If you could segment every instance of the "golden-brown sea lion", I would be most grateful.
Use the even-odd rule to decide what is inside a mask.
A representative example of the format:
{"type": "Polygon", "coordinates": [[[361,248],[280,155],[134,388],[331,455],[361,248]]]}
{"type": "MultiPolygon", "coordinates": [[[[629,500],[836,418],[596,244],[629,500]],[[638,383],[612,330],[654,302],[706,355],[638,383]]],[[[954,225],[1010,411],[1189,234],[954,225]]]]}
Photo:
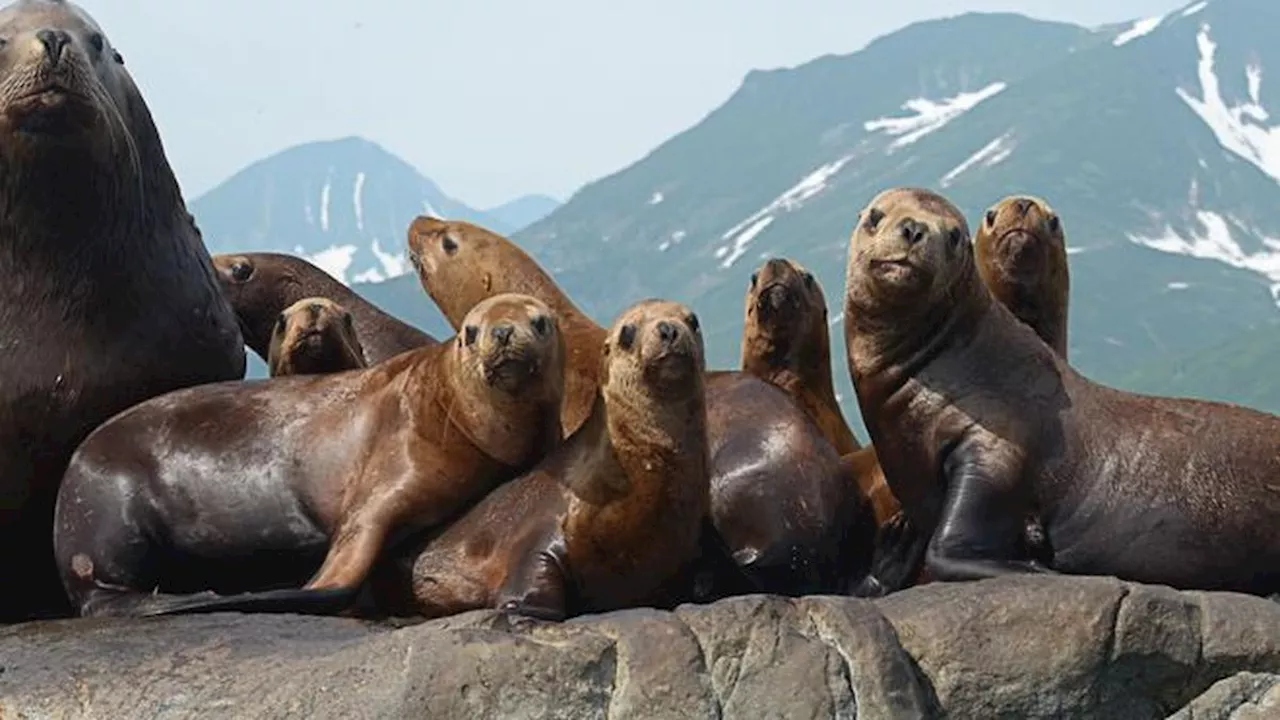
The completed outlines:
{"type": "MultiPolygon", "coordinates": [[[[844,582],[838,568],[856,566],[859,561],[842,558],[847,549],[849,508],[859,502],[842,469],[838,454],[812,449],[827,444],[818,427],[781,390],[755,376],[735,371],[708,371],[706,378],[708,431],[712,468],[712,521],[737,561],[757,582],[760,590],[788,593],[833,591],[844,582]],[[716,508],[743,508],[754,505],[753,515],[772,521],[752,526],[716,508]]],[[[469,306],[499,292],[525,292],[542,300],[557,312],[566,341],[564,425],[567,434],[577,428],[593,406],[607,331],[582,312],[533,258],[508,239],[471,223],[418,216],[408,228],[408,252],[424,288],[454,327],[469,306]]]]}
{"type": "Polygon", "coordinates": [[[324,297],[302,298],[281,312],[272,332],[268,355],[268,367],[271,377],[305,374],[320,374],[367,367],[351,313],[340,305],[324,297]]]}
{"type": "Polygon", "coordinates": [[[527,474],[496,489],[463,516],[405,558],[393,572],[399,582],[379,584],[381,589],[411,586],[410,598],[385,598],[382,603],[400,613],[437,617],[479,608],[495,608],[544,619],[561,619],[584,612],[613,610],[643,604],[699,553],[699,532],[707,509],[709,486],[702,338],[693,311],[677,303],[650,299],[630,306],[617,318],[602,349],[601,383],[593,409],[584,426],[527,474]]]}
{"type": "Polygon", "coordinates": [[[253,610],[329,610],[353,599],[380,549],[402,535],[444,523],[496,486],[526,470],[559,443],[563,344],[553,312],[534,297],[506,294],[481,302],[467,315],[460,333],[448,342],[407,352],[364,370],[205,385],[162,396],[123,412],[94,431],[74,454],[57,505],[54,543],[66,590],[84,615],[138,615],[230,609],[253,610]],[[324,560],[305,590],[296,587],[324,560]]]}
{"type": "Polygon", "coordinates": [[[1019,547],[1027,512],[1035,506],[1053,543],[1053,568],[1064,573],[1103,575],[1185,589],[1229,590],[1261,594],[1280,592],[1280,525],[1280,494],[1273,480],[1280,475],[1280,417],[1224,403],[1137,395],[1099,385],[1082,376],[990,293],[981,279],[963,215],[944,196],[919,188],[895,188],[876,195],[861,213],[849,247],[844,320],[850,367],[863,416],[889,482],[913,522],[930,537],[925,563],[938,580],[966,580],[1022,572],[1050,572],[1042,563],[1021,557],[1019,547]]]}
{"type": "Polygon", "coordinates": [[[92,17],[74,3],[23,1],[0,8],[0,302],[4,347],[0,357],[0,574],[7,590],[0,594],[0,622],[72,613],[59,581],[51,545],[51,519],[58,486],[73,450],[95,426],[140,401],[178,388],[244,377],[246,356],[235,316],[218,290],[208,252],[186,207],[145,99],[125,67],[122,55],[92,17]]]}
{"type": "Polygon", "coordinates": [[[268,360],[270,339],[279,314],[290,305],[306,297],[324,297],[342,305],[353,317],[356,334],[360,339],[366,362],[371,365],[408,350],[436,344],[436,338],[386,313],[317,266],[302,258],[282,253],[255,252],[213,255],[222,292],[230,302],[241,324],[247,344],[264,360],[268,360]]]}

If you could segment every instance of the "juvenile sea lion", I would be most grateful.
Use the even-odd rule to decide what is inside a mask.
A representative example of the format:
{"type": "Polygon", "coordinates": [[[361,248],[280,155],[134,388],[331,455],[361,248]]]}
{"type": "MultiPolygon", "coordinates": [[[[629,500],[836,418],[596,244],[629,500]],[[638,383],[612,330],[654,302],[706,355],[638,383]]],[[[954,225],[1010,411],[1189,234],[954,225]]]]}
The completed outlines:
{"type": "Polygon", "coordinates": [[[981,281],[965,217],[946,198],[922,188],[894,188],[877,195],[861,213],[848,252],[845,325],[850,367],[863,416],[891,486],[914,523],[930,536],[925,563],[939,580],[967,580],[1023,572],[1052,572],[1041,563],[1020,557],[1018,545],[1027,511],[1034,504],[1052,541],[1054,571],[1098,575],[1179,588],[1271,594],[1280,590],[1280,494],[1273,481],[1280,476],[1280,417],[1225,403],[1138,395],[1103,386],[1085,378],[993,296],[981,281]]]}
{"type": "Polygon", "coordinates": [[[741,369],[782,389],[806,411],[841,456],[861,448],[845,420],[835,396],[832,376],[826,300],[820,284],[811,272],[793,261],[772,257],[752,273],[745,299],[745,318],[741,350],[741,369]]]}
{"type": "Polygon", "coordinates": [[[505,294],[483,301],[468,313],[461,332],[448,342],[410,351],[363,370],[207,385],[174,392],[136,406],[95,429],[73,456],[58,500],[54,541],[63,583],[82,615],[138,615],[225,609],[290,609],[275,603],[281,595],[254,596],[251,591],[288,588],[285,600],[352,600],[380,549],[401,535],[446,521],[496,486],[530,467],[560,441],[559,413],[563,344],[553,312],[533,297],[505,294]],[[295,589],[323,557],[323,563],[304,590],[295,589]]]}
{"type": "Polygon", "coordinates": [[[282,253],[255,252],[213,255],[213,259],[222,291],[233,307],[242,327],[246,343],[264,360],[268,359],[271,335],[278,316],[286,308],[304,298],[319,296],[341,304],[353,317],[357,337],[361,340],[365,361],[372,365],[407,350],[437,344],[436,338],[386,313],[317,266],[302,258],[282,253]]]}
{"type": "Polygon", "coordinates": [[[340,305],[324,297],[310,297],[295,302],[281,313],[272,332],[268,355],[268,367],[272,377],[302,374],[316,374],[363,368],[367,366],[360,341],[356,334],[352,315],[340,305]]]}
{"type": "Polygon", "coordinates": [[[414,551],[405,554],[393,573],[399,582],[379,584],[385,605],[397,613],[439,617],[477,608],[493,608],[553,621],[586,612],[614,610],[646,603],[679,569],[699,555],[699,532],[707,509],[709,485],[704,388],[704,349],[696,318],[690,309],[673,301],[649,300],[634,304],[619,315],[604,341],[598,396],[585,425],[529,472],[493,491],[459,519],[414,551]],[[406,582],[412,588],[407,599],[385,594],[389,585],[402,593],[406,582]]]}
{"type": "Polygon", "coordinates": [[[27,0],[0,8],[0,305],[5,346],[0,355],[0,575],[7,590],[0,597],[0,621],[70,613],[58,579],[51,546],[53,507],[59,483],[72,451],[95,426],[139,401],[181,387],[244,377],[245,349],[233,312],[218,291],[208,252],[186,207],[146,103],[112,43],[88,13],[70,2],[27,0]]]}
{"type": "Polygon", "coordinates": [[[1028,325],[1063,358],[1067,358],[1067,339],[1069,295],[1069,269],[1064,231],[1059,216],[1042,198],[1026,195],[1012,195],[1004,198],[986,210],[974,240],[975,252],[980,276],[990,292],[1018,318],[1028,325]]]}
{"type": "MultiPolygon", "coordinates": [[[[706,376],[709,441],[712,467],[712,521],[740,565],[748,569],[762,591],[783,593],[833,591],[842,581],[819,569],[832,567],[820,558],[836,556],[850,513],[845,509],[858,500],[835,455],[812,450],[825,441],[818,427],[781,390],[752,375],[734,371],[709,371],[706,376]],[[717,508],[743,508],[754,503],[753,517],[769,518],[769,522],[751,527],[739,518],[724,515],[717,508]],[[737,545],[729,537],[742,538],[737,545]]],[[[525,292],[542,300],[555,310],[566,338],[565,401],[562,418],[566,434],[578,428],[593,406],[607,331],[582,312],[535,260],[510,240],[471,223],[418,216],[408,229],[408,252],[424,288],[454,327],[473,303],[500,292],[525,292]]]]}

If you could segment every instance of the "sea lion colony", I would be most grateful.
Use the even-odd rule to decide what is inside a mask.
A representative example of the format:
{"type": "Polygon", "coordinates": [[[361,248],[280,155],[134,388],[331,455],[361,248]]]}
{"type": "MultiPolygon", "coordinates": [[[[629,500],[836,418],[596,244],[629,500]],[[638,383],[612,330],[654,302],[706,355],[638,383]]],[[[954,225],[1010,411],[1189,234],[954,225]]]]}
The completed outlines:
{"type": "Polygon", "coordinates": [[[889,188],[853,214],[842,300],[846,360],[872,444],[860,446],[833,399],[824,292],[809,272],[789,259],[770,259],[744,280],[746,325],[740,371],[706,369],[699,318],[692,307],[660,299],[639,299],[603,328],[580,311],[544,269],[509,240],[469,223],[418,217],[408,222],[407,251],[425,290],[457,331],[440,341],[387,315],[301,258],[261,252],[210,257],[184,205],[144,102],[107,37],[83,10],[59,0],[23,0],[0,10],[0,173],[5,275],[0,309],[16,351],[6,354],[0,397],[0,529],[5,621],[73,614],[147,615],[222,610],[437,616],[485,606],[544,620],[636,605],[664,606],[746,592],[885,594],[922,581],[959,581],[1022,572],[1098,574],[1187,588],[1280,593],[1280,418],[1227,404],[1136,395],[1092,383],[1066,360],[1067,268],[1064,223],[1043,199],[1006,197],[978,218],[978,236],[950,200],[920,188],[889,188]],[[271,363],[273,378],[244,380],[245,344],[271,363]]]}

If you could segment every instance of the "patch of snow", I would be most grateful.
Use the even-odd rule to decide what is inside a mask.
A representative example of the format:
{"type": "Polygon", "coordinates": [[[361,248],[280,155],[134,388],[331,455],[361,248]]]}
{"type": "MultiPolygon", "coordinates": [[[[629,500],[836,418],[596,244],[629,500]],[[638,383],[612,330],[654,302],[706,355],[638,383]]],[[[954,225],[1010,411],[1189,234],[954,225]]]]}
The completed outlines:
{"type": "Polygon", "coordinates": [[[679,244],[688,234],[683,230],[678,230],[672,233],[671,238],[674,243],[679,244]]]}
{"type": "Polygon", "coordinates": [[[1168,225],[1160,236],[1127,235],[1130,240],[1140,245],[1165,252],[1198,258],[1216,260],[1231,266],[1256,272],[1263,275],[1274,283],[1280,282],[1280,253],[1267,252],[1246,253],[1234,239],[1228,221],[1217,213],[1206,211],[1197,211],[1196,216],[1203,230],[1199,232],[1191,231],[1184,237],[1168,225]]]}
{"type": "Polygon", "coordinates": [[[424,199],[423,202],[424,210],[426,216],[442,220],[446,218],[438,213],[429,201],[424,199]]]}
{"type": "Polygon", "coordinates": [[[1176,88],[1177,94],[1201,119],[1210,128],[1218,142],[1224,149],[1246,160],[1276,181],[1280,183],[1280,126],[1267,126],[1263,124],[1270,116],[1258,101],[1261,84],[1261,69],[1253,66],[1246,70],[1249,86],[1250,102],[1229,108],[1223,98],[1214,68],[1216,45],[1210,37],[1208,25],[1202,25],[1197,37],[1199,54],[1198,73],[1203,99],[1195,98],[1181,88],[1176,88]]]}
{"type": "Polygon", "coordinates": [[[850,154],[820,167],[783,192],[767,205],[725,232],[721,239],[727,242],[715,251],[715,257],[722,258],[728,257],[721,264],[721,268],[728,268],[745,253],[747,244],[768,226],[778,212],[791,212],[803,206],[804,202],[818,194],[826,188],[827,181],[838,172],[854,156],[850,154]]]}
{"type": "Polygon", "coordinates": [[[1205,160],[1201,158],[1198,161],[1199,166],[1203,169],[1208,169],[1209,166],[1205,160]]]}
{"type": "Polygon", "coordinates": [[[1085,248],[1076,246],[1070,246],[1066,248],[1066,254],[1069,255],[1077,254],[1085,251],[1085,248]]]}
{"type": "Polygon", "coordinates": [[[331,181],[327,180],[322,189],[321,196],[321,214],[320,218],[322,231],[327,232],[329,228],[329,206],[331,187],[331,181]]]}
{"type": "Polygon", "coordinates": [[[961,92],[955,96],[938,101],[922,98],[916,98],[906,101],[900,108],[916,113],[906,117],[884,117],[864,122],[864,129],[868,132],[882,131],[893,136],[901,136],[889,146],[889,152],[912,143],[944,126],[949,122],[986,100],[1003,91],[1007,86],[1005,82],[994,82],[975,92],[961,92]]]}
{"type": "Polygon", "coordinates": [[[314,226],[315,222],[314,214],[313,209],[310,203],[306,203],[304,206],[304,215],[306,220],[308,224],[314,226]]]}
{"type": "Polygon", "coordinates": [[[370,268],[353,276],[352,283],[376,283],[381,282],[387,279],[377,268],[370,268]]]}
{"type": "Polygon", "coordinates": [[[954,168],[941,178],[940,187],[948,187],[957,177],[977,164],[981,163],[983,167],[989,167],[999,163],[1008,158],[1014,150],[1012,146],[1007,144],[1013,132],[1010,131],[990,142],[954,168]]]}
{"type": "Polygon", "coordinates": [[[1166,287],[1171,290],[1181,290],[1189,288],[1189,284],[1185,282],[1169,282],[1166,287]]]}
{"type": "Polygon", "coordinates": [[[1142,19],[1137,21],[1127,30],[1117,36],[1113,41],[1113,45],[1118,47],[1150,33],[1156,29],[1164,19],[1164,15],[1142,19]]]}
{"type": "Polygon", "coordinates": [[[411,271],[404,252],[397,253],[387,252],[382,249],[377,238],[373,238],[371,249],[373,254],[381,263],[383,272],[387,278],[394,278],[405,274],[411,271]]]}
{"type": "Polygon", "coordinates": [[[721,251],[726,251],[728,256],[724,258],[720,265],[723,268],[729,268],[741,257],[745,254],[747,245],[774,221],[772,214],[759,219],[736,237],[733,243],[732,251],[730,253],[728,246],[722,246],[717,252],[717,257],[722,257],[721,251]]]}
{"type": "Polygon", "coordinates": [[[1207,7],[1208,3],[1206,0],[1202,0],[1191,5],[1184,9],[1181,13],[1181,17],[1188,17],[1197,13],[1203,10],[1207,7]]]}
{"type": "Polygon", "coordinates": [[[829,326],[833,326],[844,318],[844,311],[842,310],[834,315],[829,321],[829,326]]]}
{"type": "Polygon", "coordinates": [[[658,245],[658,252],[664,252],[671,247],[671,241],[664,241],[658,245]]]}
{"type": "Polygon", "coordinates": [[[344,284],[348,284],[346,274],[352,263],[358,247],[349,244],[340,246],[333,245],[305,258],[344,284]]]}
{"type": "Polygon", "coordinates": [[[353,201],[358,232],[364,230],[363,220],[362,191],[366,176],[364,172],[358,172],[355,179],[353,194],[353,201]]]}
{"type": "Polygon", "coordinates": [[[655,191],[650,199],[648,204],[655,205],[660,203],[664,200],[664,196],[662,192],[655,191]]]}

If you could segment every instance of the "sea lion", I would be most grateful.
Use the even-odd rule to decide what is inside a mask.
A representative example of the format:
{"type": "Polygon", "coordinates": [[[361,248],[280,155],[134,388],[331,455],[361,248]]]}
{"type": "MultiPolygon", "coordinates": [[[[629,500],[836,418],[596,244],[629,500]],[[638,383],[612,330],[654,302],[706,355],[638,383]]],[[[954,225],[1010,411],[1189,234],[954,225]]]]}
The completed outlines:
{"type": "Polygon", "coordinates": [[[248,253],[216,254],[213,258],[222,292],[230,302],[241,324],[246,343],[264,360],[268,359],[271,335],[279,314],[290,305],[307,297],[324,297],[340,304],[353,316],[356,333],[361,342],[365,360],[370,366],[407,350],[437,344],[438,339],[386,313],[317,266],[302,258],[282,253],[255,252],[248,253]]]}
{"type": "MultiPolygon", "coordinates": [[[[833,591],[844,581],[821,570],[833,566],[821,558],[838,557],[851,512],[847,510],[857,494],[842,471],[838,455],[814,452],[813,448],[826,443],[819,428],[781,390],[755,376],[735,371],[709,371],[706,375],[708,431],[712,468],[712,522],[732,553],[762,591],[782,593],[833,591]],[[716,508],[742,508],[753,504],[751,516],[771,519],[753,528],[738,518],[725,515],[716,508]]],[[[537,262],[509,239],[472,223],[419,216],[408,227],[408,253],[424,288],[454,328],[471,305],[499,292],[525,292],[542,300],[555,310],[566,338],[565,397],[562,419],[566,434],[575,431],[593,406],[607,331],[580,310],[537,262]]]]}
{"type": "Polygon", "coordinates": [[[1015,316],[1034,329],[1040,337],[1062,357],[1066,359],[1069,297],[1069,269],[1064,231],[1059,216],[1042,198],[1026,195],[1012,195],[1002,199],[985,211],[974,240],[975,252],[980,276],[994,297],[1012,311],[1015,316]]]}
{"type": "Polygon", "coordinates": [[[281,313],[272,332],[268,355],[268,366],[271,377],[304,374],[315,374],[336,372],[367,367],[361,344],[356,334],[352,314],[340,305],[324,297],[310,297],[295,302],[281,313]]]}
{"type": "Polygon", "coordinates": [[[456,521],[401,559],[391,574],[399,581],[379,584],[380,604],[396,613],[439,617],[479,608],[492,608],[545,620],[559,620],[585,612],[609,611],[643,604],[699,553],[699,532],[707,509],[709,485],[704,388],[704,349],[695,313],[680,303],[650,299],[631,305],[617,317],[603,345],[598,395],[586,423],[528,473],[496,489],[456,521]],[[396,598],[392,586],[402,595],[407,584],[409,597],[396,598]]]}
{"type": "Polygon", "coordinates": [[[811,272],[792,260],[771,257],[752,273],[745,299],[745,318],[741,349],[741,369],[782,389],[807,412],[840,455],[852,453],[861,447],[845,420],[835,396],[832,376],[826,300],[821,285],[811,272]]]}
{"type": "Polygon", "coordinates": [[[450,341],[410,351],[363,370],[215,384],[170,393],[134,407],[97,428],[73,455],[57,504],[54,544],[65,588],[83,615],[141,615],[221,609],[278,610],[279,595],[254,596],[252,591],[288,588],[286,600],[352,600],[380,549],[401,535],[446,521],[494,487],[524,471],[560,442],[559,408],[564,344],[553,312],[533,297],[505,294],[481,302],[466,316],[462,332],[450,341]],[[323,557],[323,563],[303,591],[295,588],[323,557]]]}
{"type": "Polygon", "coordinates": [[[937,580],[966,580],[1033,571],[1101,575],[1177,588],[1270,594],[1280,591],[1280,492],[1273,482],[1280,474],[1280,417],[1224,403],[1133,394],[1094,383],[1080,374],[991,294],[981,279],[965,218],[947,198],[923,188],[894,188],[876,195],[862,211],[848,249],[845,328],[850,368],[863,416],[891,486],[914,524],[930,537],[925,562],[937,580]],[[1034,504],[1053,543],[1053,568],[1020,556],[1018,547],[1028,509],[1034,504]]]}
{"type": "Polygon", "coordinates": [[[246,360],[244,345],[232,310],[218,290],[208,252],[187,209],[145,100],[124,66],[124,58],[89,14],[70,2],[26,0],[0,8],[0,209],[0,313],[5,343],[0,361],[0,539],[0,576],[9,590],[0,595],[0,621],[71,613],[59,582],[51,546],[51,520],[58,484],[74,449],[95,426],[135,403],[177,388],[244,377],[246,360]]]}

